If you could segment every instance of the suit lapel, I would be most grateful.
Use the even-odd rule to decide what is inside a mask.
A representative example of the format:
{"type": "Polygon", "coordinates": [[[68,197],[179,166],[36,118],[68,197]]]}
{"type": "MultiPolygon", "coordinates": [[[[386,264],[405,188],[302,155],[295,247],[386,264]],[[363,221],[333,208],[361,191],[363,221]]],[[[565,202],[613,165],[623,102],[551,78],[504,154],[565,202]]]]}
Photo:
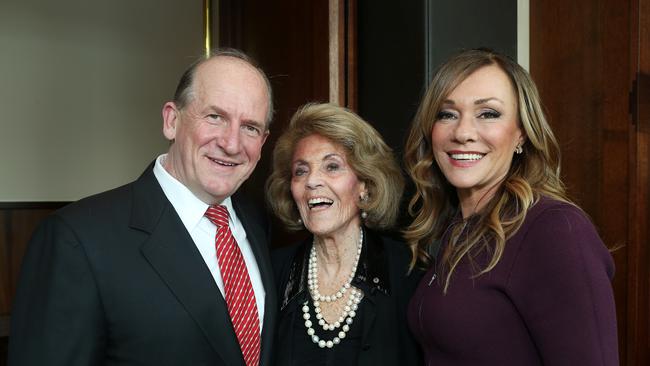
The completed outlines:
{"type": "Polygon", "coordinates": [[[228,365],[243,365],[243,360],[229,316],[226,304],[199,252],[175,211],[164,195],[150,167],[133,185],[133,205],[131,223],[133,228],[150,233],[150,237],[143,244],[141,248],[142,253],[200,328],[214,349],[228,365]]]}

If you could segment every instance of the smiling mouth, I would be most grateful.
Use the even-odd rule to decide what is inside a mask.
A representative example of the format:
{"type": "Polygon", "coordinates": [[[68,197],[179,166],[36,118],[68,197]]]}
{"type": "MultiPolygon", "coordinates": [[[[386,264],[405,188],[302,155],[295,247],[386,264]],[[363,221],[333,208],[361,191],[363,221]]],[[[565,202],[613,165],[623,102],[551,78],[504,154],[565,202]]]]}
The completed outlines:
{"type": "Polygon", "coordinates": [[[477,161],[481,159],[485,156],[485,154],[475,153],[455,153],[451,154],[452,153],[448,154],[453,160],[462,161],[477,161]]]}
{"type": "Polygon", "coordinates": [[[217,164],[223,166],[229,167],[233,167],[235,166],[239,164],[237,164],[223,161],[208,157],[208,159],[217,164]]]}
{"type": "Polygon", "coordinates": [[[308,203],[308,207],[311,209],[318,207],[328,207],[332,205],[333,204],[333,200],[326,198],[318,197],[320,198],[315,198],[309,199],[308,203]]]}

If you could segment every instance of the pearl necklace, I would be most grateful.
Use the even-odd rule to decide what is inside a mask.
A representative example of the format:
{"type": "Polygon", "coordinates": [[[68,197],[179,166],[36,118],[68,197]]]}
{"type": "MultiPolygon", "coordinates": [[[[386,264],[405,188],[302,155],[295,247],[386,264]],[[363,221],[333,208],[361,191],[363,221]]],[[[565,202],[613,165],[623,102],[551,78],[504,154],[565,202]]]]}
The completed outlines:
{"type": "Polygon", "coordinates": [[[332,324],[327,323],[322,315],[320,305],[320,301],[332,302],[342,298],[349,288],[356,272],[361,252],[363,240],[363,230],[360,228],[360,233],[359,242],[355,259],[353,263],[352,270],[347,280],[339,290],[333,295],[324,296],[319,293],[318,288],[318,274],[317,259],[315,247],[315,241],[312,247],[309,260],[308,281],[309,290],[313,301],[315,316],[323,330],[334,330],[342,326],[342,328],[332,340],[325,340],[320,338],[315,332],[309,311],[308,301],[304,301],[302,309],[308,336],[321,348],[331,348],[345,338],[356,315],[358,309],[358,305],[363,297],[363,293],[355,288],[352,288],[348,301],[337,321],[332,324]]]}
{"type": "Polygon", "coordinates": [[[347,333],[350,329],[350,325],[352,324],[358,308],[358,305],[363,297],[363,293],[356,289],[352,289],[349,299],[341,316],[338,321],[333,324],[328,324],[322,316],[320,307],[318,301],[314,301],[314,309],[318,323],[322,326],[324,330],[334,330],[342,325],[342,328],[334,338],[326,341],[315,334],[315,330],[312,326],[311,316],[309,310],[308,301],[304,301],[302,309],[308,336],[310,336],[313,342],[317,344],[320,348],[331,348],[335,345],[339,344],[341,340],[345,338],[347,333]]]}
{"type": "Polygon", "coordinates": [[[316,251],[315,238],[311,249],[308,268],[308,285],[312,298],[316,301],[332,302],[341,298],[347,291],[350,287],[356,271],[362,248],[363,238],[363,230],[360,229],[359,241],[355,258],[352,266],[352,270],[346,281],[339,290],[334,293],[335,294],[325,296],[320,294],[318,282],[318,264],[316,251]]]}

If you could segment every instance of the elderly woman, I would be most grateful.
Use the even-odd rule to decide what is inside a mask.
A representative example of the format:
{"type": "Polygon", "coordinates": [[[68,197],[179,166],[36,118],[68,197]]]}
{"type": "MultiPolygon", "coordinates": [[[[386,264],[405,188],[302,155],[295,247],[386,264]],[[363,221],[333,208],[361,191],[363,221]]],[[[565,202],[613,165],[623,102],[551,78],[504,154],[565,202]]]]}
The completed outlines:
{"type": "Polygon", "coordinates": [[[406,148],[405,162],[417,189],[409,207],[414,219],[405,234],[413,253],[413,264],[418,260],[429,268],[409,305],[409,325],[423,348],[427,365],[618,365],[615,308],[611,285],[613,260],[586,214],[568,199],[559,175],[559,147],[542,111],[536,88],[528,73],[512,60],[488,50],[470,50],[459,54],[442,65],[432,81],[414,120],[406,148]]]}
{"type": "Polygon", "coordinates": [[[311,235],[301,244],[276,251],[274,260],[281,301],[281,311],[276,349],[278,365],[417,365],[419,352],[406,324],[406,307],[418,280],[415,275],[407,275],[410,257],[407,245],[378,234],[375,230],[389,229],[396,220],[403,184],[401,173],[389,148],[374,129],[352,112],[332,104],[312,104],[305,106],[294,115],[288,128],[278,140],[273,155],[273,172],[267,183],[267,198],[275,214],[292,230],[306,229],[311,235]]]}

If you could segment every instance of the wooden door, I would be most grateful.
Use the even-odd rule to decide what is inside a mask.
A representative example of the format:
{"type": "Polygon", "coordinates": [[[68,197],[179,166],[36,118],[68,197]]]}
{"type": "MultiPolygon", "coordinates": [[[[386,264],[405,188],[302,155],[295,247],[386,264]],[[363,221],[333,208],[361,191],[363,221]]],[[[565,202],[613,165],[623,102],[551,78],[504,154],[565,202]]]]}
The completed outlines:
{"type": "Polygon", "coordinates": [[[650,57],[649,0],[578,0],[572,1],[550,0],[530,2],[530,52],[531,72],[539,87],[550,121],[560,140],[563,156],[563,175],[570,194],[591,216],[606,244],[611,248],[617,266],[614,285],[617,308],[621,365],[650,365],[648,349],[648,292],[650,284],[648,272],[649,189],[649,97],[648,76],[650,57]]]}
{"type": "Polygon", "coordinates": [[[632,170],[629,199],[633,202],[630,212],[631,227],[629,229],[631,247],[629,251],[629,276],[627,285],[628,297],[627,331],[625,349],[627,356],[628,365],[650,365],[650,339],[649,335],[650,323],[650,267],[650,251],[648,247],[650,243],[650,0],[634,0],[631,5],[631,76],[633,80],[630,96],[630,104],[632,124],[630,135],[631,147],[630,151],[632,170]]]}

